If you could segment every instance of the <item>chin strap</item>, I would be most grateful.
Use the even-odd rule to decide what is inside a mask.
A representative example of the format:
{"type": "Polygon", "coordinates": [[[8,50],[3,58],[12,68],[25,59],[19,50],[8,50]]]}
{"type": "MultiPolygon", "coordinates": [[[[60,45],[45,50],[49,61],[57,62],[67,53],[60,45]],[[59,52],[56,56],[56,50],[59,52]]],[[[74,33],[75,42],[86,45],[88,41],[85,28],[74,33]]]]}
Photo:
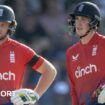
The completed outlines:
{"type": "Polygon", "coordinates": [[[88,35],[88,34],[91,30],[90,28],[84,35],[80,36],[80,40],[81,39],[86,36],[88,35]]]}
{"type": "Polygon", "coordinates": [[[4,35],[4,36],[0,38],[0,41],[4,40],[7,36],[7,34],[4,35]]]}
{"type": "MultiPolygon", "coordinates": [[[[80,40],[81,39],[86,36],[87,36],[89,32],[93,29],[94,29],[96,30],[94,25],[93,27],[90,23],[90,28],[89,29],[84,35],[80,36],[80,40]]],[[[97,26],[97,25],[96,24],[96,26],[97,26]]]]}

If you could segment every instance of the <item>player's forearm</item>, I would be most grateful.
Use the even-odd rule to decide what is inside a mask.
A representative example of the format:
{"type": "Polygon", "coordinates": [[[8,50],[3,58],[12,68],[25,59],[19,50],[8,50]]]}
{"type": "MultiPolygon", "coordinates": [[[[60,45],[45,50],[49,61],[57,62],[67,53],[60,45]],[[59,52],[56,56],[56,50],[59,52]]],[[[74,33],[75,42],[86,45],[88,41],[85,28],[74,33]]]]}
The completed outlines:
{"type": "Polygon", "coordinates": [[[45,71],[47,72],[44,72],[40,78],[40,79],[35,89],[35,91],[40,95],[38,96],[42,96],[45,91],[47,90],[54,80],[57,73],[55,68],[48,70],[45,71]]]}

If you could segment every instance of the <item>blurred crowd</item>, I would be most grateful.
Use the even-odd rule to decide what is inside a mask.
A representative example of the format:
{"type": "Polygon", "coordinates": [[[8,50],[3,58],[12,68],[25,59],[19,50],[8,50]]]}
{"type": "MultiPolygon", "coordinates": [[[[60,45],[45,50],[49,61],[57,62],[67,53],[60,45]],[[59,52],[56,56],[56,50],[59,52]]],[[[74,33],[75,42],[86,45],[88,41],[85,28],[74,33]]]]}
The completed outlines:
{"type": "MultiPolygon", "coordinates": [[[[20,42],[24,43],[34,49],[38,54],[43,56],[51,62],[52,62],[58,71],[58,75],[57,75],[56,79],[53,84],[38,102],[37,105],[71,105],[71,101],[70,94],[69,95],[70,88],[66,70],[66,51],[68,47],[72,45],[80,39],[75,35],[70,35],[68,34],[68,30],[67,23],[68,13],[71,12],[76,3],[77,3],[83,0],[0,0],[0,4],[5,4],[10,6],[14,9],[17,23],[18,23],[16,32],[14,36],[12,36],[12,38],[19,41],[20,42]]],[[[88,0],[86,1],[91,1],[95,3],[100,7],[101,11],[102,18],[104,18],[105,16],[105,5],[104,0],[88,0]]],[[[105,32],[104,28],[105,24],[105,19],[102,19],[102,24],[100,30],[103,35],[105,32]]],[[[32,81],[32,86],[34,83],[34,77],[33,72],[31,77],[32,81]]]]}

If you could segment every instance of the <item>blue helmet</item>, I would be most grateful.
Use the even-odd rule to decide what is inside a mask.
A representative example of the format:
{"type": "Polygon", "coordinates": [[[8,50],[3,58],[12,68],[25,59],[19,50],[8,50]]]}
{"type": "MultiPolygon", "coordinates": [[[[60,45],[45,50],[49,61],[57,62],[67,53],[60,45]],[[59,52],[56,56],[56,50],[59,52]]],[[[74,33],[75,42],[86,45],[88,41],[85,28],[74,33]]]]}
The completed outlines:
{"type": "Polygon", "coordinates": [[[0,22],[9,22],[10,24],[9,31],[8,29],[9,35],[10,35],[14,33],[16,29],[17,23],[15,19],[15,15],[13,9],[11,7],[4,5],[0,5],[0,22]]]}
{"type": "Polygon", "coordinates": [[[75,9],[74,9],[73,13],[69,14],[70,18],[69,16],[70,21],[69,19],[70,24],[69,22],[69,24],[74,26],[75,20],[75,16],[86,16],[90,18],[91,19],[90,23],[89,23],[91,27],[99,26],[101,18],[100,14],[100,10],[96,4],[89,2],[82,2],[78,4],[77,5],[75,9]]]}

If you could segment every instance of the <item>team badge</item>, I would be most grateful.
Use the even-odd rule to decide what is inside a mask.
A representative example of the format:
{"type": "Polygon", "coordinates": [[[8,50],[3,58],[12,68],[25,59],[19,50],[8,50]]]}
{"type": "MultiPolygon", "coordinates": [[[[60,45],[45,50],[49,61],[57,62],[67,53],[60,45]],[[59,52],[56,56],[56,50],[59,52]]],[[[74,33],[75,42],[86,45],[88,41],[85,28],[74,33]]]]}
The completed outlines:
{"type": "Polygon", "coordinates": [[[81,12],[83,11],[84,7],[83,3],[82,5],[79,6],[78,11],[81,12]]]}
{"type": "Polygon", "coordinates": [[[4,15],[3,14],[3,9],[0,9],[0,16],[4,15]]]}
{"type": "Polygon", "coordinates": [[[92,56],[96,56],[97,52],[98,45],[97,47],[97,45],[93,45],[92,54],[92,56]]]}
{"type": "Polygon", "coordinates": [[[10,51],[10,63],[15,63],[15,52],[14,51],[10,51]]]}

